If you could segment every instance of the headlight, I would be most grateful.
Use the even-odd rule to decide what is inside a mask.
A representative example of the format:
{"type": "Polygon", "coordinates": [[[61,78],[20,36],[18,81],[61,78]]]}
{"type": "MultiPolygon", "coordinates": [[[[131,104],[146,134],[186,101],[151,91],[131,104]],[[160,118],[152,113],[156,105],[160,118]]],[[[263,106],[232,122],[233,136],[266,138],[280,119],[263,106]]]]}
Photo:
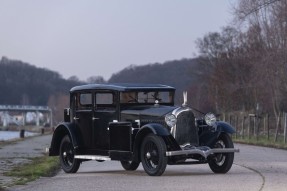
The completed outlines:
{"type": "Polygon", "coordinates": [[[212,126],[214,125],[216,121],[216,117],[215,114],[211,113],[207,113],[205,116],[205,121],[207,125],[212,126]]]}
{"type": "Polygon", "coordinates": [[[165,117],[165,121],[169,127],[171,127],[175,126],[177,121],[176,117],[172,114],[167,114],[165,117]]]}

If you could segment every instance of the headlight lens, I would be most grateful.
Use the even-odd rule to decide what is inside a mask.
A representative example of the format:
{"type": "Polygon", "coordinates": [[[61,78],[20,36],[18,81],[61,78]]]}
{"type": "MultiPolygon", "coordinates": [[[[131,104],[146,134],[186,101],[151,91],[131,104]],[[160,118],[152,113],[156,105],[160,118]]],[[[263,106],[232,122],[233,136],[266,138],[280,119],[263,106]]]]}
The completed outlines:
{"type": "Polygon", "coordinates": [[[205,121],[207,125],[212,126],[214,125],[216,121],[216,117],[215,114],[211,113],[207,113],[205,116],[205,121]]]}
{"type": "Polygon", "coordinates": [[[177,121],[176,117],[172,114],[167,114],[165,117],[165,121],[169,127],[171,127],[175,126],[177,121]]]}

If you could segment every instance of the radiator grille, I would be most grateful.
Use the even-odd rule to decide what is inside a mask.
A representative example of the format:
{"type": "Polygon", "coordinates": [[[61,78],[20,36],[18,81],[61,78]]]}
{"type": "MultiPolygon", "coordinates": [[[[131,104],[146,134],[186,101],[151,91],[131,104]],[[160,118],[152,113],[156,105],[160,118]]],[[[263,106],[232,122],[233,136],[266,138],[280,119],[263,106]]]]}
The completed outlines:
{"type": "Polygon", "coordinates": [[[197,146],[199,141],[198,138],[198,131],[196,126],[195,125],[195,118],[193,112],[190,110],[186,111],[183,111],[179,114],[177,116],[176,130],[175,134],[175,138],[179,145],[189,144],[197,146]]]}

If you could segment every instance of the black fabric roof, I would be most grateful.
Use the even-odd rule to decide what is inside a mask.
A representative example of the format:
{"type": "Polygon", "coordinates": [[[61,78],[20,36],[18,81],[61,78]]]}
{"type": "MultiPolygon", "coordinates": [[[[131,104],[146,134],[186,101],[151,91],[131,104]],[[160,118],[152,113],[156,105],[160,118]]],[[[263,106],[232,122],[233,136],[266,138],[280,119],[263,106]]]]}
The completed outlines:
{"type": "Polygon", "coordinates": [[[71,92],[83,90],[95,90],[99,89],[104,90],[112,90],[120,91],[139,90],[156,90],[154,89],[163,90],[175,90],[175,88],[170,86],[159,84],[151,84],[133,83],[115,83],[111,84],[92,84],[77,86],[73,87],[70,91],[71,92]]]}

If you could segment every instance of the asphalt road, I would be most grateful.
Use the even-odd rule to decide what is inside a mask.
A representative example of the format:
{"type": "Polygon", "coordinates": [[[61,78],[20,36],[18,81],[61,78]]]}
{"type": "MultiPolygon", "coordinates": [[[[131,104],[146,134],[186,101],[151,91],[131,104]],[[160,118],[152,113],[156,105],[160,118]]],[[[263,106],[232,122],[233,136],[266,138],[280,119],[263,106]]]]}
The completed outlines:
{"type": "Polygon", "coordinates": [[[236,144],[235,147],[241,149],[240,153],[235,153],[235,160],[231,170],[226,174],[215,174],[209,169],[208,165],[200,165],[168,166],[164,174],[159,177],[152,177],[147,175],[141,166],[138,170],[132,172],[124,171],[119,162],[100,162],[92,161],[83,163],[77,174],[66,174],[61,170],[56,177],[48,178],[42,178],[25,186],[14,187],[10,190],[17,190],[32,191],[36,190],[47,191],[62,191],[79,190],[83,191],[87,190],[116,191],[120,190],[129,191],[129,190],[136,191],[154,190],[158,191],[162,190],[166,191],[173,190],[215,190],[226,191],[224,190],[240,191],[244,190],[253,191],[266,190],[287,191],[287,151],[269,148],[250,146],[246,145],[236,144]]]}

